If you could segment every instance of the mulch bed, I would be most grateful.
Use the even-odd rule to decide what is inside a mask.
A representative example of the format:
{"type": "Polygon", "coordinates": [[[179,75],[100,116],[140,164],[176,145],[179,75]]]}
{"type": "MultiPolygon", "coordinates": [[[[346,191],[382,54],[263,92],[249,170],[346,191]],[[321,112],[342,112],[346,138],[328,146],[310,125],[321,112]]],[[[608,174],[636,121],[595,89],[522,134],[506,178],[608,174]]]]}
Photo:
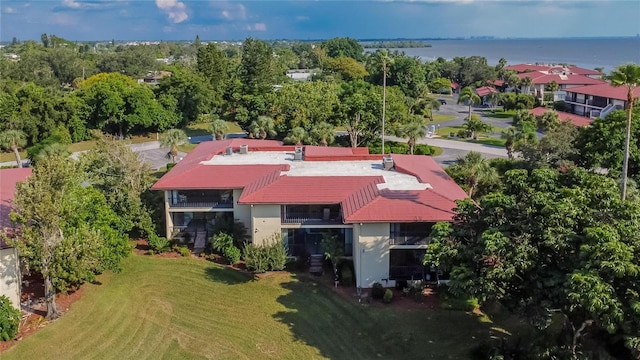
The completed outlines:
{"type": "MultiPolygon", "coordinates": [[[[50,322],[44,318],[46,314],[46,305],[43,300],[44,296],[44,283],[42,278],[39,274],[23,276],[24,285],[22,289],[21,302],[24,303],[30,300],[31,304],[27,312],[23,310],[23,319],[15,339],[10,341],[0,342],[0,353],[10,348],[20,341],[47,325],[50,322]]],[[[56,306],[61,316],[69,310],[73,304],[83,296],[83,288],[82,287],[66,294],[56,294],[56,306]]]]}
{"type": "MultiPolygon", "coordinates": [[[[412,297],[404,294],[395,288],[391,288],[393,294],[393,298],[390,304],[386,304],[379,300],[373,299],[369,297],[369,301],[361,303],[364,306],[385,307],[409,310],[415,310],[440,309],[440,305],[437,293],[437,289],[429,288],[424,289],[422,298],[418,302],[412,297]]],[[[334,287],[333,277],[330,272],[320,276],[316,276],[302,272],[296,274],[300,277],[312,280],[321,284],[342,297],[350,301],[359,303],[357,291],[355,287],[340,286],[334,287]]],[[[362,292],[371,292],[367,289],[363,289],[362,292]]]]}

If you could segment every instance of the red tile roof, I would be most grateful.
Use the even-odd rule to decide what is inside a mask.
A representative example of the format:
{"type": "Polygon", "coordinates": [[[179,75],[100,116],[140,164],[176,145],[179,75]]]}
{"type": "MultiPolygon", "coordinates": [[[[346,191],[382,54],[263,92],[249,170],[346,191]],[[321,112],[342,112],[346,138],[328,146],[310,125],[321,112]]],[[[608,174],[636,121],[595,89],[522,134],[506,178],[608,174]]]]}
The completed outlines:
{"type": "Polygon", "coordinates": [[[371,184],[385,183],[383,176],[282,176],[276,180],[262,186],[249,193],[243,193],[238,202],[242,204],[339,204],[356,190],[371,184]]]}
{"type": "Polygon", "coordinates": [[[396,171],[412,175],[417,177],[421,183],[427,183],[431,185],[434,191],[451,200],[464,199],[467,195],[455,182],[435,161],[432,157],[420,155],[405,155],[393,154],[394,166],[396,171]]]}
{"type": "Polygon", "coordinates": [[[280,151],[284,150],[280,142],[272,140],[240,139],[228,139],[230,140],[210,141],[201,143],[157,182],[152,186],[152,190],[185,189],[215,189],[225,185],[235,185],[225,188],[240,188],[271,171],[277,170],[271,165],[264,165],[267,167],[248,167],[249,172],[245,175],[241,169],[230,169],[233,173],[224,179],[220,179],[216,176],[217,172],[212,166],[201,165],[201,162],[210,160],[213,156],[224,153],[227,147],[232,147],[236,152],[241,145],[248,145],[250,151],[276,148],[280,151]]]}
{"type": "MultiPolygon", "coordinates": [[[[593,120],[589,118],[569,113],[559,111],[555,111],[557,113],[560,121],[566,121],[570,122],[575,125],[581,127],[585,127],[590,125],[593,120]]],[[[554,111],[554,110],[542,107],[538,107],[530,110],[530,112],[535,116],[541,116],[545,113],[549,111],[554,111]]]]}
{"type": "Polygon", "coordinates": [[[202,165],[198,164],[188,169],[184,169],[178,174],[174,174],[168,173],[152,186],[152,190],[202,189],[238,189],[243,188],[249,184],[266,175],[274,173],[279,176],[282,171],[289,171],[289,166],[285,164],[265,165],[202,165]]]}
{"type": "Polygon", "coordinates": [[[600,75],[601,73],[597,71],[589,69],[582,68],[574,66],[565,67],[558,65],[546,65],[524,64],[518,64],[514,65],[506,66],[505,69],[510,70],[516,71],[518,73],[522,73],[536,71],[538,72],[543,71],[567,71],[574,74],[579,75],[600,75]]]}
{"type": "MultiPolygon", "coordinates": [[[[16,187],[16,183],[25,181],[27,177],[32,174],[32,168],[14,168],[12,169],[4,169],[0,170],[0,229],[9,228],[12,226],[9,216],[10,213],[13,209],[13,202],[15,195],[16,187]]],[[[0,249],[8,247],[0,238],[0,249]]]]}
{"type": "Polygon", "coordinates": [[[451,82],[451,88],[454,89],[454,90],[459,88],[459,84],[458,84],[455,82],[451,82]]]}
{"type": "Polygon", "coordinates": [[[425,222],[450,221],[454,215],[453,209],[457,206],[454,201],[443,196],[432,190],[418,191],[399,191],[381,190],[378,196],[367,204],[353,212],[345,215],[345,223],[391,222],[425,222]]]}
{"type": "MultiPolygon", "coordinates": [[[[608,83],[603,83],[598,85],[582,86],[569,88],[564,91],[568,92],[577,93],[601,97],[615,99],[625,101],[627,100],[627,89],[625,86],[615,87],[608,83]]],[[[634,98],[640,97],[640,86],[633,91],[634,98]]]]}
{"type": "Polygon", "coordinates": [[[492,87],[486,86],[482,86],[484,87],[476,88],[475,90],[478,96],[483,97],[491,93],[497,93],[498,91],[492,87]]]}
{"type": "Polygon", "coordinates": [[[531,78],[533,84],[547,84],[554,80],[557,84],[570,85],[592,85],[605,83],[606,82],[600,79],[596,79],[581,75],[570,74],[566,75],[556,74],[546,74],[538,72],[531,73],[522,73],[517,76],[521,79],[527,77],[531,78]]]}

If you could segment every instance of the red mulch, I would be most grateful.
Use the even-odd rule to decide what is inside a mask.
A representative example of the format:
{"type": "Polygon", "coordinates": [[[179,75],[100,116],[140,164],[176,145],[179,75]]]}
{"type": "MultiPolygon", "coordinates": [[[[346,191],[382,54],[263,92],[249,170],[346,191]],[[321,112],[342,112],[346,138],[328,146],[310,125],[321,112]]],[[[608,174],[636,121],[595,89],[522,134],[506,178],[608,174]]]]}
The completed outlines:
{"type": "MultiPolygon", "coordinates": [[[[18,342],[31,335],[50,322],[43,317],[46,315],[46,306],[43,301],[44,293],[44,284],[41,275],[34,275],[24,276],[25,284],[22,289],[21,301],[24,302],[31,299],[32,303],[29,315],[21,321],[19,330],[15,340],[3,342],[0,342],[0,353],[10,348],[18,342]]],[[[61,316],[69,310],[72,304],[81,298],[83,294],[83,289],[82,287],[66,294],[56,294],[56,306],[61,316]]],[[[23,311],[23,315],[28,314],[23,311]]]]}

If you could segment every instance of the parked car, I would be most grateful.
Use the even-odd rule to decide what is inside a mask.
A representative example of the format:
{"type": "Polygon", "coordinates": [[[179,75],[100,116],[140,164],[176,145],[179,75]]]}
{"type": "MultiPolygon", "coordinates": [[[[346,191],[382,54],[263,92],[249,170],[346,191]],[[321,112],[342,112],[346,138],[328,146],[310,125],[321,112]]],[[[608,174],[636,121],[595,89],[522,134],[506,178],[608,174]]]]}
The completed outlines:
{"type": "Polygon", "coordinates": [[[446,105],[447,103],[445,99],[438,99],[438,100],[442,105],[446,105]]]}

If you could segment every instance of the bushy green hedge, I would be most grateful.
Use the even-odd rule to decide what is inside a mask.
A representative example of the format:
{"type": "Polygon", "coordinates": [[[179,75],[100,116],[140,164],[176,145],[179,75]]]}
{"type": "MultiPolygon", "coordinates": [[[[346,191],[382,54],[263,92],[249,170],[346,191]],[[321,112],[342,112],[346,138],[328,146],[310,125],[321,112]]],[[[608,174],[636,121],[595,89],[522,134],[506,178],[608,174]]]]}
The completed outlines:
{"type": "Polygon", "coordinates": [[[21,318],[21,312],[17,309],[13,307],[8,297],[2,295],[0,298],[0,341],[8,341],[14,339],[18,331],[21,318]]]}
{"type": "Polygon", "coordinates": [[[241,257],[241,252],[239,248],[234,245],[234,238],[230,235],[224,232],[220,232],[212,237],[211,242],[213,250],[218,253],[224,256],[227,261],[232,265],[238,263],[241,257]]]}
{"type": "Polygon", "coordinates": [[[279,234],[274,234],[261,245],[246,244],[243,249],[243,254],[246,266],[250,270],[257,273],[262,273],[268,271],[276,271],[283,270],[285,267],[287,259],[287,252],[279,234]]]}
{"type": "MultiPolygon", "coordinates": [[[[410,148],[408,144],[403,142],[385,141],[385,154],[410,154],[410,148]]],[[[428,145],[424,144],[416,144],[414,147],[414,155],[431,155],[434,153],[434,149],[428,145]]],[[[376,141],[368,147],[371,154],[381,154],[381,141],[376,141]]]]}

